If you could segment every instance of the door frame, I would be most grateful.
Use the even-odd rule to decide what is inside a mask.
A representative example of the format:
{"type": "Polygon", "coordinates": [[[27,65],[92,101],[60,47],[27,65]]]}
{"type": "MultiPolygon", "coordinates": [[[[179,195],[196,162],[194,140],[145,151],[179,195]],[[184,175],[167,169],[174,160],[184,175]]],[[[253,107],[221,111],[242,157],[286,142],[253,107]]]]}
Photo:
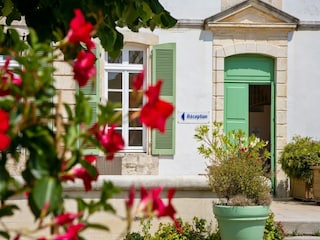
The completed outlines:
{"type": "MultiPolygon", "coordinates": [[[[270,151],[271,157],[270,161],[271,178],[272,191],[275,192],[276,184],[276,172],[275,174],[276,166],[276,140],[275,142],[276,135],[275,112],[276,90],[274,77],[275,73],[275,59],[272,57],[259,54],[240,54],[227,57],[224,60],[224,93],[228,93],[226,87],[231,84],[234,86],[237,84],[241,85],[246,84],[249,90],[249,85],[271,85],[271,98],[270,121],[270,151]]],[[[224,95],[224,124],[227,124],[228,101],[225,100],[229,96],[224,95]]],[[[249,126],[249,120],[247,120],[248,123],[247,130],[249,126]]],[[[249,114],[249,107],[248,109],[248,116],[249,114]]]]}

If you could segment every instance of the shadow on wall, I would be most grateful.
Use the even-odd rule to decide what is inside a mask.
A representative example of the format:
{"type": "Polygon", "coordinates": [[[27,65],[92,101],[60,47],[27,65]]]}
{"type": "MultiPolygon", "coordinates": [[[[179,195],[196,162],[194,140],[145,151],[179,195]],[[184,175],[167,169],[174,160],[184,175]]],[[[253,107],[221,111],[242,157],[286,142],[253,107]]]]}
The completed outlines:
{"type": "Polygon", "coordinates": [[[290,197],[289,184],[289,182],[287,178],[286,180],[282,180],[278,182],[276,189],[276,192],[275,197],[278,198],[286,198],[290,197]]]}
{"type": "Polygon", "coordinates": [[[207,41],[212,42],[213,40],[213,35],[211,31],[202,30],[200,33],[199,40],[206,42],[209,42],[207,41]]]}

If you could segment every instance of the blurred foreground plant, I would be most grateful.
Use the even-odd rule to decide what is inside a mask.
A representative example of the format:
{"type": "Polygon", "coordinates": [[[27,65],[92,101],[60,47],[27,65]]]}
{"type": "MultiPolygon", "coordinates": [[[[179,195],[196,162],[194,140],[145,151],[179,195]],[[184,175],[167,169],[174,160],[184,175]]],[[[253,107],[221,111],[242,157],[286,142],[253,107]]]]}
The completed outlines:
{"type": "MultiPolygon", "coordinates": [[[[89,228],[108,231],[109,227],[91,221],[91,216],[96,212],[102,211],[116,213],[109,201],[119,190],[110,182],[102,183],[100,199],[88,201],[76,196],[77,212],[71,212],[66,209],[63,193],[64,182],[82,180],[85,191],[90,191],[99,174],[94,164],[97,156],[86,154],[85,149],[90,145],[105,153],[106,160],[112,160],[115,153],[123,149],[124,143],[122,137],[115,129],[119,119],[119,113],[115,111],[116,103],[99,104],[98,118],[93,122],[92,108],[88,98],[84,95],[82,87],[94,87],[95,65],[95,42],[92,37],[101,31],[100,26],[104,20],[102,15],[96,14],[95,24],[87,20],[80,8],[75,8],[66,36],[53,44],[41,40],[34,29],[29,29],[28,41],[23,40],[15,29],[0,26],[0,53],[6,60],[0,68],[0,219],[1,226],[0,235],[7,239],[24,237],[42,240],[46,239],[65,240],[83,239],[79,234],[89,228]],[[69,104],[62,102],[61,91],[56,89],[54,74],[56,70],[53,64],[56,59],[62,59],[69,64],[73,72],[73,77],[79,89],[75,94],[75,104],[73,109],[69,104]],[[16,228],[9,228],[1,218],[13,216],[19,212],[17,206],[9,203],[9,199],[22,194],[26,196],[30,209],[36,221],[34,229],[16,228]],[[19,182],[10,174],[7,165],[10,160],[21,162],[21,152],[25,152],[24,167],[22,174],[23,181],[19,182]],[[63,119],[62,113],[66,111],[67,119],[63,119]],[[45,235],[42,230],[47,230],[45,235]]],[[[147,102],[142,108],[140,120],[145,126],[164,132],[165,121],[173,112],[174,107],[169,103],[159,99],[161,80],[154,86],[142,89],[144,78],[142,71],[133,82],[137,98],[147,97],[147,102]]],[[[129,193],[126,203],[128,214],[124,217],[130,227],[135,214],[141,213],[145,217],[170,217],[175,221],[175,210],[171,203],[174,192],[171,188],[168,193],[168,205],[159,198],[163,188],[147,189],[142,188],[140,209],[133,211],[133,188],[129,193]]],[[[158,18],[157,23],[161,22],[158,18]]]]}

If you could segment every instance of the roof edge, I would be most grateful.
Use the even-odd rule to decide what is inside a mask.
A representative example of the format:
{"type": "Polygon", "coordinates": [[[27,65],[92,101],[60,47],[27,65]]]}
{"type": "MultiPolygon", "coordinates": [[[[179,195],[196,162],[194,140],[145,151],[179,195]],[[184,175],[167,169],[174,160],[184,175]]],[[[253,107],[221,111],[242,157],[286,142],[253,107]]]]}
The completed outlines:
{"type": "Polygon", "coordinates": [[[297,24],[299,23],[299,19],[275,7],[267,3],[260,0],[247,0],[243,2],[242,2],[231,7],[219,13],[204,19],[204,23],[205,25],[210,23],[213,24],[224,18],[225,18],[247,7],[253,6],[260,10],[263,10],[268,9],[271,14],[272,15],[278,17],[278,19],[280,15],[280,18],[288,23],[297,24]]]}

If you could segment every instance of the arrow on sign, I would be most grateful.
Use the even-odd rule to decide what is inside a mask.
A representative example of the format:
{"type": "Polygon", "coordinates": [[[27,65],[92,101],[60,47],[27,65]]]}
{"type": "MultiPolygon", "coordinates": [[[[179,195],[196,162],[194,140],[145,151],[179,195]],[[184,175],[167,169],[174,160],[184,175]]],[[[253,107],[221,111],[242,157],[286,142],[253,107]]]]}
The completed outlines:
{"type": "Polygon", "coordinates": [[[185,113],[182,113],[181,118],[184,122],[185,119],[185,113]]]}

